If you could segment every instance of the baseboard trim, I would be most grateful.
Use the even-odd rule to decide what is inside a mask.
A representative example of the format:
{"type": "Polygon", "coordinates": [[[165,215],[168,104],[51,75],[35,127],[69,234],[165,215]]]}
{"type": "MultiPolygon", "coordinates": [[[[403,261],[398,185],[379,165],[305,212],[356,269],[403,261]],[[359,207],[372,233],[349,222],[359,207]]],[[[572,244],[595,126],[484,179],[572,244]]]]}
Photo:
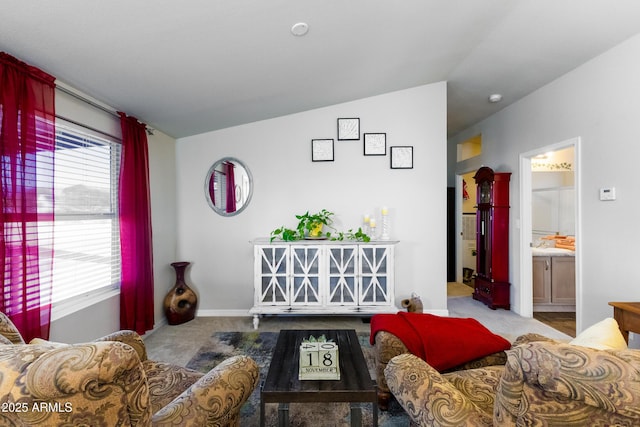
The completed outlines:
{"type": "Polygon", "coordinates": [[[447,309],[444,309],[440,310],[426,310],[423,312],[430,314],[445,317],[449,317],[449,310],[447,309]]]}
{"type": "MultiPolygon", "coordinates": [[[[204,310],[198,310],[196,314],[197,317],[254,317],[248,310],[241,310],[233,309],[235,310],[217,309],[208,309],[204,310]]],[[[448,309],[443,309],[439,310],[426,310],[423,312],[430,314],[446,317],[448,317],[449,313],[448,309]]],[[[338,316],[351,315],[357,316],[359,314],[353,313],[339,313],[338,316]]],[[[332,314],[319,314],[316,316],[329,316],[332,314]]],[[[305,313],[295,313],[298,315],[305,315],[305,313]]]]}
{"type": "Polygon", "coordinates": [[[199,317],[252,317],[252,314],[250,314],[248,309],[246,310],[242,310],[234,309],[230,310],[226,309],[207,309],[205,310],[197,310],[196,316],[199,317]]]}

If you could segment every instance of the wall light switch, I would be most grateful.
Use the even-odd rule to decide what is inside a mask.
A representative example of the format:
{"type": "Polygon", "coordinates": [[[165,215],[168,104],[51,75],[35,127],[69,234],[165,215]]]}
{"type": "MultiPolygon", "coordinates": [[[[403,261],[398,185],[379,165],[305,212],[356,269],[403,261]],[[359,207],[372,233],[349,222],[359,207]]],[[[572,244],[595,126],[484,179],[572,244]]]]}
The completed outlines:
{"type": "Polygon", "coordinates": [[[601,202],[602,201],[612,201],[616,200],[616,196],[615,187],[607,187],[603,188],[600,188],[600,192],[599,193],[601,202]]]}

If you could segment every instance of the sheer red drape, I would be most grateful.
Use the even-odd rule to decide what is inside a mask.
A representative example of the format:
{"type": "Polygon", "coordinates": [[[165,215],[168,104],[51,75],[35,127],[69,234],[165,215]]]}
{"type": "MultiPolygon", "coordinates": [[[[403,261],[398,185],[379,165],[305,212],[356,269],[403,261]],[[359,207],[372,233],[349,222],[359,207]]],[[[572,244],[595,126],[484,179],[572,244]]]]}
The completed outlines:
{"type": "Polygon", "coordinates": [[[231,162],[225,162],[224,167],[225,172],[226,176],[226,213],[236,212],[235,185],[235,181],[234,164],[231,162]]]}
{"type": "Polygon", "coordinates": [[[130,329],[142,334],[154,327],[154,293],[152,237],[149,182],[148,174],[149,165],[146,126],[133,117],[120,112],[122,135],[122,155],[119,186],[119,211],[122,269],[120,316],[121,329],[130,329]]]}
{"type": "Polygon", "coordinates": [[[53,252],[53,229],[51,225],[53,217],[53,161],[55,149],[55,77],[28,65],[5,53],[0,51],[0,172],[1,176],[0,223],[0,256],[4,265],[0,270],[1,278],[0,309],[11,318],[27,342],[36,337],[48,339],[51,307],[51,279],[53,252]],[[42,206],[38,206],[39,199],[43,201],[42,206]]]}

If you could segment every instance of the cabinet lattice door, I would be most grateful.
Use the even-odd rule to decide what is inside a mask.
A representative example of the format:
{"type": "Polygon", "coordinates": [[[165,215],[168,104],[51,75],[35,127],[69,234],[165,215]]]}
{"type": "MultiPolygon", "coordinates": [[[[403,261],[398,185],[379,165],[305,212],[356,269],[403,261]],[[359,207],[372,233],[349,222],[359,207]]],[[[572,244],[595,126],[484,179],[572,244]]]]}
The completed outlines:
{"type": "Polygon", "coordinates": [[[272,247],[263,247],[257,252],[256,261],[258,265],[256,268],[259,272],[259,301],[275,305],[290,305],[288,287],[288,273],[287,269],[289,264],[287,259],[289,255],[288,247],[284,246],[274,246],[272,247]]]}
{"type": "Polygon", "coordinates": [[[303,247],[291,246],[291,265],[292,269],[291,292],[291,305],[298,305],[321,304],[320,283],[320,273],[321,269],[320,248],[316,247],[302,246],[303,247]]]}
{"type": "Polygon", "coordinates": [[[348,305],[357,305],[358,301],[357,297],[358,271],[358,253],[357,246],[339,246],[327,248],[328,252],[328,274],[329,286],[327,298],[327,304],[348,305]]]}
{"type": "Polygon", "coordinates": [[[396,242],[356,243],[325,242],[302,242],[275,244],[267,243],[254,245],[254,287],[254,305],[250,312],[254,317],[254,328],[259,324],[258,316],[262,314],[296,313],[319,314],[371,314],[397,311],[394,301],[393,272],[394,246],[396,242]]]}
{"type": "Polygon", "coordinates": [[[388,283],[389,248],[381,247],[360,247],[361,268],[360,273],[361,277],[360,304],[387,304],[390,300],[390,295],[388,283]]]}

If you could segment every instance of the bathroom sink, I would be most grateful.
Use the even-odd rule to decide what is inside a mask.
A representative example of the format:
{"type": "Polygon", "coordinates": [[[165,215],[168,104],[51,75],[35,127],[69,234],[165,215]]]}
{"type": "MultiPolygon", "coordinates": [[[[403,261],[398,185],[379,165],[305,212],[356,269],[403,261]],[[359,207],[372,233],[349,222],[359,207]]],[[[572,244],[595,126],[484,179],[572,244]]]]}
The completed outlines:
{"type": "Polygon", "coordinates": [[[535,256],[575,256],[575,252],[571,250],[562,248],[557,248],[553,247],[551,248],[532,248],[532,255],[535,256]]]}

